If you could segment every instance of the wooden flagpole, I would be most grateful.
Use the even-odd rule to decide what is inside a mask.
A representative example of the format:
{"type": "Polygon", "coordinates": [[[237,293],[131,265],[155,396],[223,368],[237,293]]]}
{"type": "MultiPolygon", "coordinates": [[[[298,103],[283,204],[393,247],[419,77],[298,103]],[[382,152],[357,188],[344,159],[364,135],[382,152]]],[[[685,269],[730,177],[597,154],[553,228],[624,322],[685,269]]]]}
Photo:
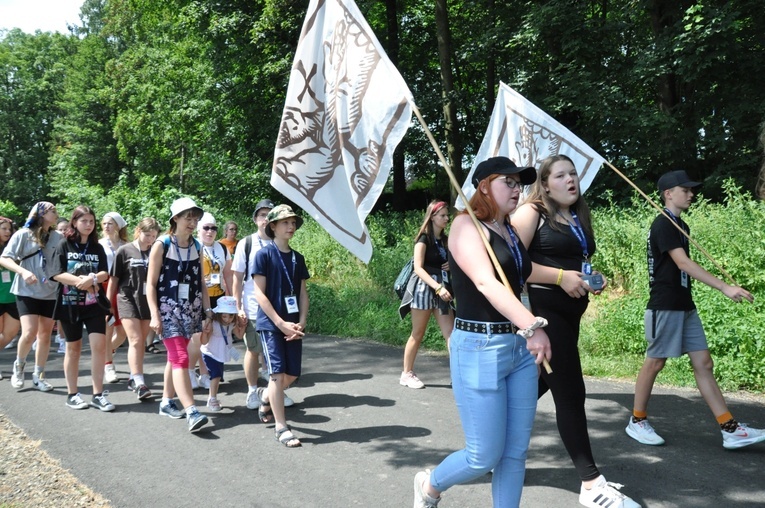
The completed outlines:
{"type": "Polygon", "coordinates": [[[711,255],[696,242],[686,231],[665,212],[664,208],[660,206],[656,203],[645,193],[627,177],[609,162],[605,160],[605,164],[609,166],[613,171],[631,186],[648,202],[670,221],[678,231],[680,231],[689,241],[695,247],[727,278],[732,285],[739,286],[728,272],[713,259],[711,255]]]}
{"type": "MultiPolygon", "coordinates": [[[[429,129],[416,105],[410,100],[410,104],[417,118],[424,130],[447,174],[452,185],[465,205],[465,208],[472,220],[479,234],[493,264],[502,282],[506,288],[512,291],[510,284],[506,277],[502,268],[484,232],[467,199],[462,191],[461,185],[457,181],[448,163],[442,153],[435,139],[429,129]]],[[[548,374],[552,374],[552,370],[550,365],[546,358],[543,358],[543,366],[548,374]]]]}

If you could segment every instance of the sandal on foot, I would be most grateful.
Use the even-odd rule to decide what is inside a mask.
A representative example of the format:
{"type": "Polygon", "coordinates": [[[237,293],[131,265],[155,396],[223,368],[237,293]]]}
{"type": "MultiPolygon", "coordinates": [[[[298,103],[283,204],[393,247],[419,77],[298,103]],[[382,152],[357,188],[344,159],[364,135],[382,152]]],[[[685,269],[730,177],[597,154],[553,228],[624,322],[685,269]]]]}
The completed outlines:
{"type": "Polygon", "coordinates": [[[275,430],[275,436],[278,441],[283,445],[288,448],[294,448],[301,447],[302,444],[296,436],[291,432],[291,429],[288,425],[280,429],[275,430]]]}
{"type": "Polygon", "coordinates": [[[152,345],[146,346],[145,351],[148,353],[158,354],[161,353],[161,349],[160,351],[154,344],[150,344],[152,345]]]}
{"type": "Polygon", "coordinates": [[[263,401],[263,394],[266,388],[260,387],[256,391],[259,402],[258,414],[259,420],[263,423],[269,423],[273,421],[273,414],[271,410],[270,403],[263,401]]]}

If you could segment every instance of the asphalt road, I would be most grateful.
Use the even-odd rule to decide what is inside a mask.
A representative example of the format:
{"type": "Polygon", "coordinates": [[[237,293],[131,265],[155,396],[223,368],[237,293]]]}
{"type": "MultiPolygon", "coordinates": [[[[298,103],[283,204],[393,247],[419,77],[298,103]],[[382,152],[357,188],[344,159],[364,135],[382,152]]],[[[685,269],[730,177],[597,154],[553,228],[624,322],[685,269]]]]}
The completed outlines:
{"type": "MultiPolygon", "coordinates": [[[[5,378],[0,384],[0,410],[84,483],[110,500],[115,507],[235,506],[273,508],[366,506],[407,507],[412,505],[412,479],[417,470],[435,466],[448,453],[463,446],[462,432],[449,384],[447,357],[422,353],[417,361],[417,373],[428,387],[415,391],[398,385],[402,350],[369,342],[308,335],[304,344],[304,373],[297,386],[287,392],[298,404],[286,410],[293,429],[303,442],[302,449],[286,449],[276,442],[271,425],[258,424],[256,412],[244,408],[246,385],[240,365],[228,365],[220,396],[225,410],[211,416],[212,424],[196,435],[187,433],[184,420],[174,420],[157,415],[158,401],[138,402],[124,381],[109,386],[110,400],[118,406],[114,413],[102,413],[92,408],[76,412],[66,407],[61,356],[52,351],[46,374],[56,390],[42,394],[31,387],[30,367],[25,388],[17,392],[8,383],[15,351],[0,351],[0,367],[5,378]]],[[[717,424],[696,391],[656,389],[651,405],[652,422],[668,443],[660,448],[640,445],[623,432],[632,402],[632,383],[587,379],[590,434],[597,463],[608,480],[625,484],[623,491],[646,507],[765,507],[765,442],[736,451],[723,450],[717,424]]],[[[522,507],[578,507],[579,481],[557,433],[552,399],[549,394],[541,398],[528,458],[522,507]]],[[[472,483],[455,487],[443,494],[442,508],[491,507],[489,475],[472,483]]],[[[728,398],[735,417],[759,427],[765,426],[764,398],[728,398]]],[[[164,355],[147,355],[147,381],[159,396],[164,355]]],[[[127,373],[125,348],[116,353],[117,369],[124,378],[127,373]]],[[[80,378],[81,393],[90,396],[89,375],[80,378]]],[[[197,405],[205,412],[206,392],[196,391],[197,405]]],[[[84,375],[89,373],[89,355],[83,354],[84,375]]]]}

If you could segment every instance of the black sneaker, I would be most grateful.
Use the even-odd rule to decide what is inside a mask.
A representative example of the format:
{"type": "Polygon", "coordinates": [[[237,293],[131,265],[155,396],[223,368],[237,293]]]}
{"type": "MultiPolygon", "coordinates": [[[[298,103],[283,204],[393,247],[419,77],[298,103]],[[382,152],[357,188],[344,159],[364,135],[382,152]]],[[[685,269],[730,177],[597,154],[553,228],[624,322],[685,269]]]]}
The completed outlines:
{"type": "Polygon", "coordinates": [[[139,385],[135,391],[137,395],[138,400],[144,400],[150,398],[152,395],[151,391],[150,391],[146,385],[139,385]]]}
{"type": "Polygon", "coordinates": [[[67,398],[66,404],[69,408],[78,410],[83,409],[88,409],[88,403],[84,401],[80,394],[78,393],[67,398]]]}
{"type": "Polygon", "coordinates": [[[106,394],[94,396],[89,405],[100,410],[104,412],[110,412],[115,410],[115,406],[107,399],[106,394]]]}

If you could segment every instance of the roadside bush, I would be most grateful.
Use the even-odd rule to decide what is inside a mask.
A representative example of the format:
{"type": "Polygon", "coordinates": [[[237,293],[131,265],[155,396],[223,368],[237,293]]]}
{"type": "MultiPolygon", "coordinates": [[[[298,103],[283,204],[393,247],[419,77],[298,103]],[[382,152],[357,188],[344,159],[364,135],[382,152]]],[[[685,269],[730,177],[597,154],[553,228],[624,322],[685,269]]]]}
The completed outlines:
{"type": "MultiPolygon", "coordinates": [[[[756,201],[736,187],[731,180],[723,185],[726,196],[724,203],[716,204],[700,198],[683,217],[691,228],[692,236],[737,282],[755,295],[755,303],[736,304],[716,290],[696,281],[693,286],[694,299],[705,328],[710,351],[715,361],[715,373],[722,387],[728,390],[747,389],[757,391],[765,391],[765,350],[762,295],[765,288],[765,274],[762,269],[765,252],[765,236],[761,228],[765,221],[765,202],[756,201]]],[[[630,208],[621,208],[611,205],[593,211],[598,250],[593,262],[594,266],[605,273],[614,284],[602,297],[593,298],[584,320],[580,345],[585,371],[602,375],[606,364],[615,369],[609,374],[618,377],[635,377],[638,371],[618,370],[640,364],[645,350],[643,315],[648,296],[646,257],[646,238],[651,223],[658,212],[640,200],[634,200],[630,208]]],[[[694,378],[687,357],[669,362],[659,378],[660,382],[683,385],[694,385],[694,378]]],[[[719,278],[726,279],[720,270],[692,245],[691,258],[719,278]]]]}

